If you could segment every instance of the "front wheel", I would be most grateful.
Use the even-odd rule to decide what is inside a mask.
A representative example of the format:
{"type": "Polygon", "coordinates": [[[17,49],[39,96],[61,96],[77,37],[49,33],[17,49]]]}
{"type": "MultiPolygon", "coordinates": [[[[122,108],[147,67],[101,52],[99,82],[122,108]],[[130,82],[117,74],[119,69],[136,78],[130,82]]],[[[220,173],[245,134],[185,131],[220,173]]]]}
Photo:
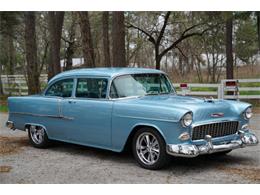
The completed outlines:
{"type": "Polygon", "coordinates": [[[144,168],[153,170],[160,169],[167,165],[169,162],[169,156],[166,152],[166,145],[164,140],[158,132],[151,128],[143,128],[138,131],[137,132],[134,136],[132,144],[132,150],[135,158],[139,165],[144,168]]]}
{"type": "Polygon", "coordinates": [[[44,128],[40,126],[36,126],[32,125],[28,127],[28,135],[30,142],[34,147],[39,148],[46,148],[49,144],[50,141],[49,141],[48,137],[44,128]]]}

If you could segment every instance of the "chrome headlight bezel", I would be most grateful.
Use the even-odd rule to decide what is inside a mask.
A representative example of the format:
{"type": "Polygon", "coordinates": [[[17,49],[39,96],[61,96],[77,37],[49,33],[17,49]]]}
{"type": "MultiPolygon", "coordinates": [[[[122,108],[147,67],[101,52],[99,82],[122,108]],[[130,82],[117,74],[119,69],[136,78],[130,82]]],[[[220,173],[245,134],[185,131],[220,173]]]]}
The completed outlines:
{"type": "Polygon", "coordinates": [[[253,114],[252,109],[252,107],[248,107],[248,109],[247,107],[243,113],[243,115],[246,120],[250,120],[248,119],[252,118],[253,114]]]}
{"type": "Polygon", "coordinates": [[[191,126],[191,125],[193,121],[193,116],[192,112],[190,112],[186,113],[183,117],[182,116],[181,123],[183,127],[187,127],[191,126]]]}

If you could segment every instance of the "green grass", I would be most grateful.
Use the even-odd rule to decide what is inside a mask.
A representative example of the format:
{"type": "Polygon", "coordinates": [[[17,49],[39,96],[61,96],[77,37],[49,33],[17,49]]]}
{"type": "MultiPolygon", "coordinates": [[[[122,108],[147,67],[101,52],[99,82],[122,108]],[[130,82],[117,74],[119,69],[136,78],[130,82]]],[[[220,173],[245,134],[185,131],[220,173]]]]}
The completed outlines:
{"type": "Polygon", "coordinates": [[[219,90],[215,87],[206,87],[208,88],[202,87],[193,87],[192,86],[191,91],[216,91],[219,90]]]}
{"type": "Polygon", "coordinates": [[[251,83],[239,83],[239,86],[242,87],[260,87],[260,83],[258,82],[253,82],[251,83]]]}
{"type": "Polygon", "coordinates": [[[8,112],[8,107],[5,105],[0,105],[0,112],[8,112]]]}

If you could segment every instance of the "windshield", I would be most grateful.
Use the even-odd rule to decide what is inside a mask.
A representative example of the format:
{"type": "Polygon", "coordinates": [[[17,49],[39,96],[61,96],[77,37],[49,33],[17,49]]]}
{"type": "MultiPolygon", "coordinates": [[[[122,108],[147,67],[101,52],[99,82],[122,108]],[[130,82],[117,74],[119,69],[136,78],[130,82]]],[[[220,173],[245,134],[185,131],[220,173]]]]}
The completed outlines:
{"type": "Polygon", "coordinates": [[[174,91],[173,87],[172,86],[167,77],[163,74],[134,74],[130,75],[126,75],[120,76],[114,79],[111,86],[110,93],[110,97],[113,98],[120,98],[136,96],[152,95],[165,94],[173,93],[174,91]]]}

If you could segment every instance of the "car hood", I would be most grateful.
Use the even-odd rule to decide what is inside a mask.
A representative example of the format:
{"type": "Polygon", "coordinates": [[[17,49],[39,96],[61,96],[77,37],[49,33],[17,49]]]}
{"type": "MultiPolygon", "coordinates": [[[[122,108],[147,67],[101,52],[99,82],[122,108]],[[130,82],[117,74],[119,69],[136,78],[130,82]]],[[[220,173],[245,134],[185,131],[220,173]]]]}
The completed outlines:
{"type": "Polygon", "coordinates": [[[232,118],[237,117],[251,104],[229,100],[220,100],[216,99],[210,100],[188,96],[170,95],[153,95],[151,96],[146,96],[139,98],[130,100],[131,103],[153,108],[159,112],[159,108],[163,108],[165,112],[168,108],[171,112],[171,114],[174,114],[176,120],[179,120],[184,114],[188,112],[193,112],[193,121],[209,120],[213,118],[232,118]]]}

